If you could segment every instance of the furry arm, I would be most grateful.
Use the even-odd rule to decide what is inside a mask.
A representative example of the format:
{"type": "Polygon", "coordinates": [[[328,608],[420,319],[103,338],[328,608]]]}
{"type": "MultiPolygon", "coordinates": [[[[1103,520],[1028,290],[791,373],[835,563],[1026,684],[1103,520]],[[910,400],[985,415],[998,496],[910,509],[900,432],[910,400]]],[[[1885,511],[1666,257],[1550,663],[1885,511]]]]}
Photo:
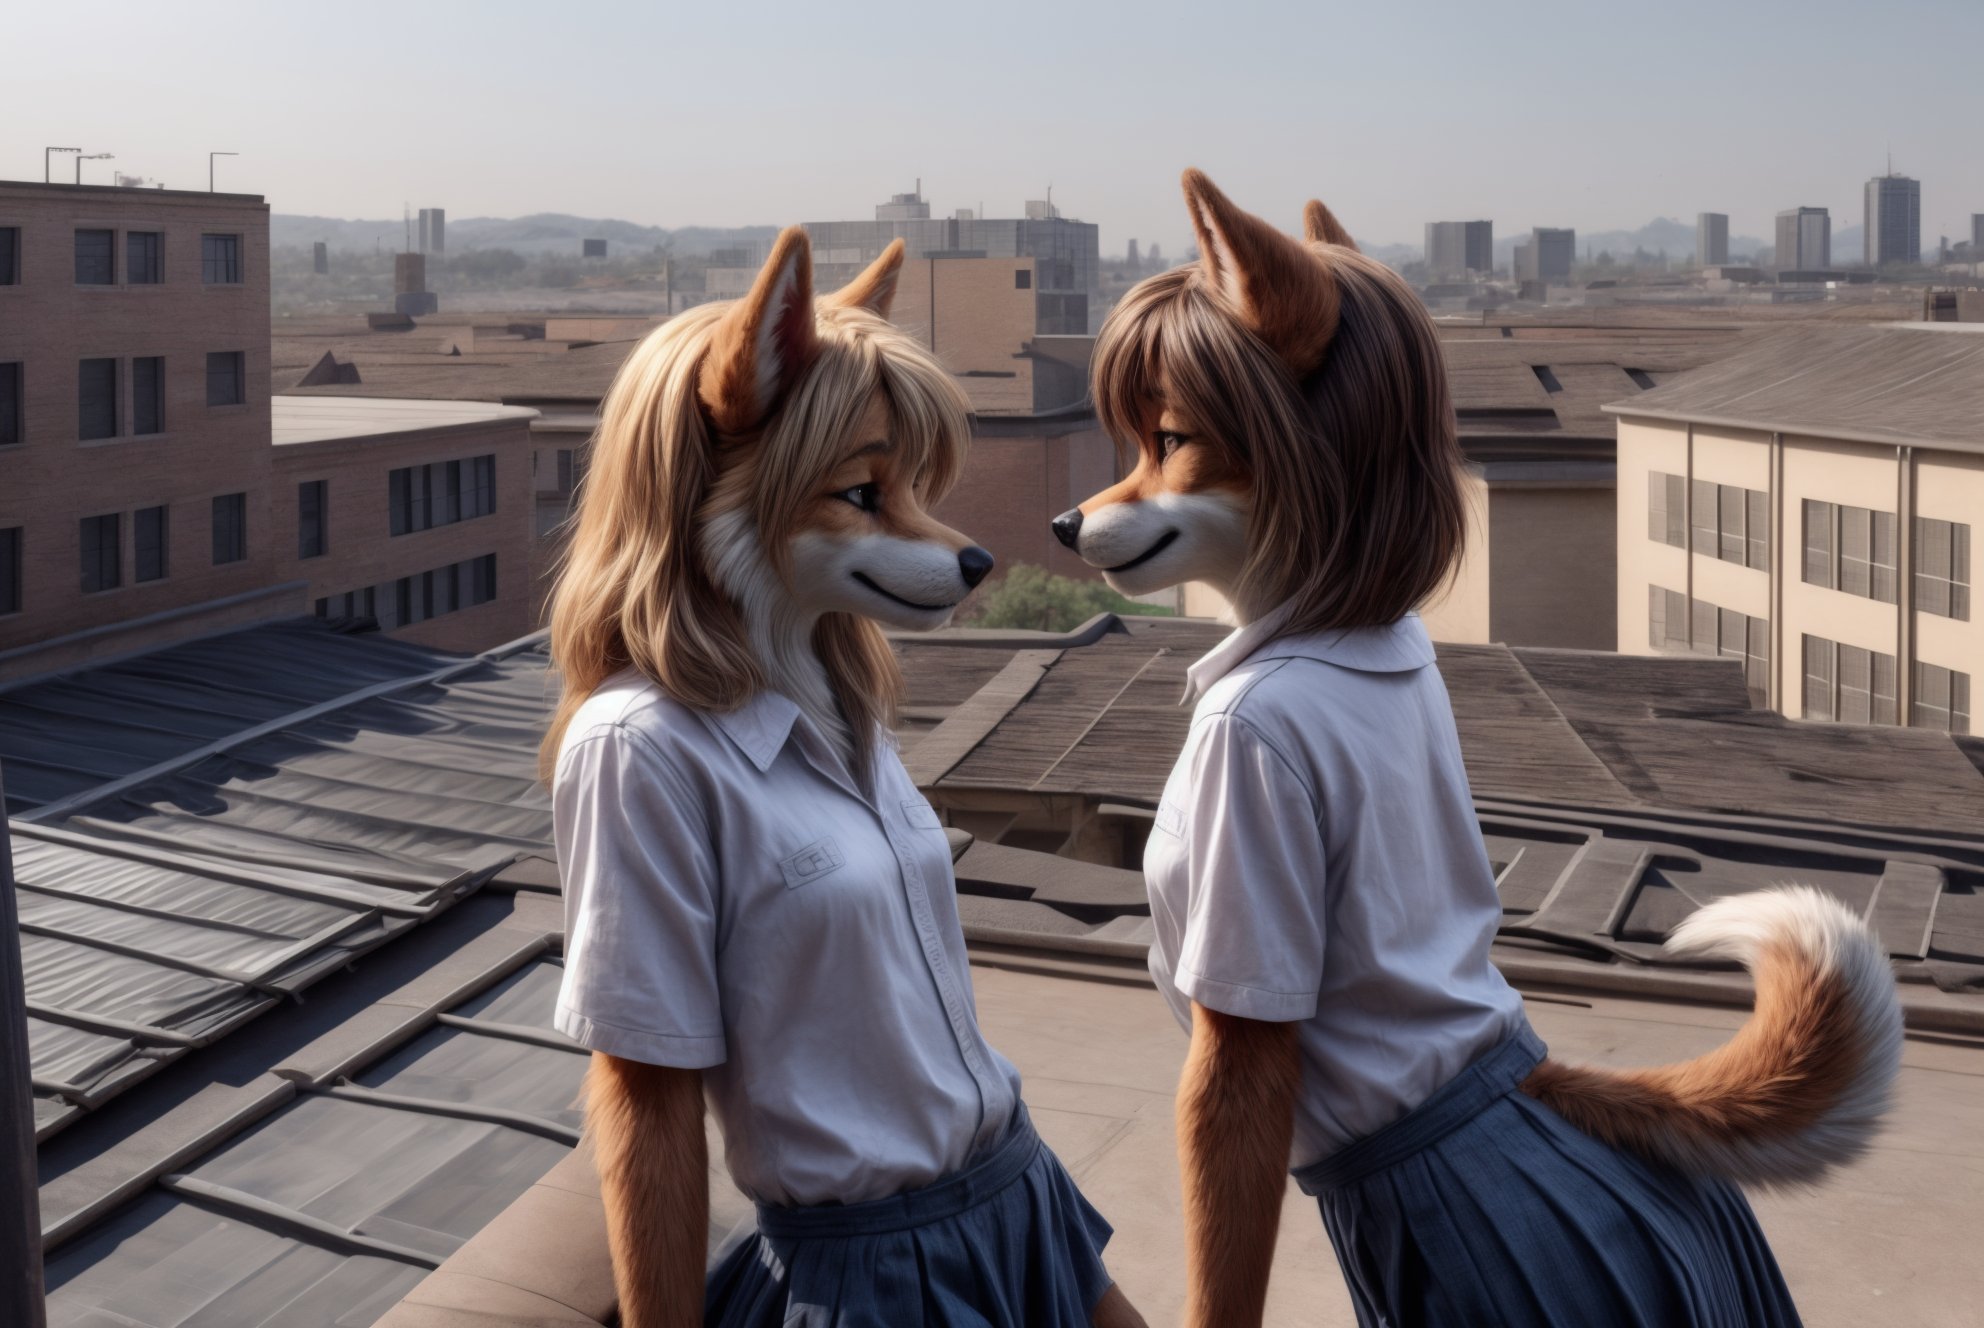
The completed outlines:
{"type": "Polygon", "coordinates": [[[1257,1328],[1261,1321],[1286,1181],[1300,1071],[1296,1024],[1250,1020],[1214,1012],[1194,1002],[1191,1044],[1178,1089],[1177,1116],[1185,1219],[1188,1290],[1186,1328],[1257,1328]]]}
{"type": "Polygon", "coordinates": [[[708,1178],[701,1072],[661,1067],[595,1052],[588,1077],[586,1117],[605,1205],[622,1328],[698,1328],[703,1323],[705,1275],[708,1247],[708,1178]]]}

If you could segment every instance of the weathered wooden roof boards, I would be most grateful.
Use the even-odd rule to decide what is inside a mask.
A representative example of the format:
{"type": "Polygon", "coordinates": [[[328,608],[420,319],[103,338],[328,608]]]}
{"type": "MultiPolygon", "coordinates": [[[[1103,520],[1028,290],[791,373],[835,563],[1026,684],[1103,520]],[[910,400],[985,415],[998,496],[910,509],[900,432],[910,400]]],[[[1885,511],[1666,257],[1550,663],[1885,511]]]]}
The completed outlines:
{"type": "MultiPolygon", "coordinates": [[[[1796,878],[1825,886],[1876,921],[1911,988],[1912,1014],[1924,1025],[1967,1026],[1984,1012],[1952,994],[1984,985],[1984,895],[1984,772],[1953,738],[1924,731],[1799,723],[1751,707],[1736,662],[1683,656],[1638,658],[1585,652],[1441,645],[1438,663],[1454,703],[1466,767],[1502,890],[1510,942],[1545,943],[1561,960],[1672,968],[1658,941],[1687,911],[1711,898],[1796,878]]],[[[906,763],[937,804],[965,810],[1031,796],[1154,808],[1190,721],[1180,701],[1186,668],[1224,633],[1213,623],[1125,617],[1079,646],[1041,650],[1016,635],[1006,666],[939,723],[907,741],[906,763]]],[[[984,640],[951,646],[942,635],[901,641],[915,704],[935,699],[920,686],[943,675],[945,654],[969,655],[979,677],[989,673],[984,640]]],[[[1129,914],[1087,919],[1085,929],[1113,947],[1134,936],[1129,914]]],[[[1009,900],[997,925],[1010,932],[1029,911],[1009,900]]],[[[1039,912],[1043,930],[1065,937],[1074,924],[1039,912]]]]}

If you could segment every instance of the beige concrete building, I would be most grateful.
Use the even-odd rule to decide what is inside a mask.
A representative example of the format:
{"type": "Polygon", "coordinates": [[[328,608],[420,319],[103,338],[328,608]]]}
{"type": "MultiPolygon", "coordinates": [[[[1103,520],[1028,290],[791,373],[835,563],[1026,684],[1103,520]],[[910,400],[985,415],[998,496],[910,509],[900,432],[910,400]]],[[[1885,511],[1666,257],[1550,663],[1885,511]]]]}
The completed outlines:
{"type": "Polygon", "coordinates": [[[0,680],[301,609],[301,588],[275,581],[270,521],[268,207],[259,196],[129,188],[0,182],[0,680]]]}
{"type": "Polygon", "coordinates": [[[537,625],[531,583],[534,503],[530,429],[536,410],[481,403],[280,395],[273,398],[274,459],[271,516],[278,579],[307,582],[306,598],[319,617],[374,617],[382,630],[420,644],[461,651],[482,650],[527,633],[537,625]]]}
{"type": "Polygon", "coordinates": [[[1975,687],[1984,668],[1984,624],[1971,600],[1976,577],[1975,526],[1984,520],[1984,327],[1959,324],[1900,324],[1857,328],[1810,328],[1774,336],[1672,385],[1610,407],[1619,417],[1618,648],[1630,653],[1695,652],[1742,659],[1755,701],[1797,718],[1972,732],[1975,687]]]}

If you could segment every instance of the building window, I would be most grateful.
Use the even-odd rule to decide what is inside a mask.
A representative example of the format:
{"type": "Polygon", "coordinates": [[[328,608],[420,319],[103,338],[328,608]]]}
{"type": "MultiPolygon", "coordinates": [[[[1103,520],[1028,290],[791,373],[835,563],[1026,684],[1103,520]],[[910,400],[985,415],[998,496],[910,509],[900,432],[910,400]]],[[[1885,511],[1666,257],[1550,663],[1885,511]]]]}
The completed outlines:
{"type": "Polygon", "coordinates": [[[23,532],[21,527],[0,528],[0,616],[18,613],[22,610],[23,588],[23,532]]]}
{"type": "Polygon", "coordinates": [[[1656,471],[1650,473],[1648,488],[1649,499],[1648,534],[1651,540],[1679,548],[1686,548],[1687,542],[1685,481],[1683,477],[1656,471]]]}
{"type": "Polygon", "coordinates": [[[120,521],[117,513],[83,518],[79,524],[81,579],[81,589],[85,594],[114,589],[121,584],[120,521]]]}
{"type": "Polygon", "coordinates": [[[382,630],[390,630],[493,601],[497,596],[496,555],[487,554],[346,594],[318,601],[319,617],[337,613],[375,617],[382,630]]]}
{"type": "Polygon", "coordinates": [[[1858,724],[1894,725],[1899,722],[1896,689],[1897,670],[1895,656],[1808,635],[1802,638],[1805,662],[1803,712],[1804,718],[1858,724]]]}
{"type": "Polygon", "coordinates": [[[157,232],[133,231],[126,234],[126,284],[157,284],[163,282],[162,247],[162,235],[157,232]]]}
{"type": "Polygon", "coordinates": [[[1768,704],[1770,641],[1768,620],[1725,609],[1696,598],[1691,605],[1686,595],[1657,586],[1649,587],[1649,638],[1652,649],[1673,652],[1690,652],[1738,660],[1742,664],[1751,703],[1759,708],[1768,704]]]}
{"type": "Polygon", "coordinates": [[[1970,731],[1970,678],[1968,674],[1928,663],[1917,662],[1913,671],[1911,726],[1967,735],[1970,731]]]}
{"type": "Polygon", "coordinates": [[[14,285],[20,283],[20,230],[14,227],[0,227],[0,286],[14,285]]]}
{"type": "Polygon", "coordinates": [[[1744,490],[1746,497],[1746,549],[1744,561],[1749,568],[1765,571],[1770,571],[1770,527],[1768,494],[1760,491],[1744,490]]]}
{"type": "Polygon", "coordinates": [[[327,482],[320,480],[301,483],[298,488],[299,558],[306,559],[324,555],[327,551],[327,482]]]}
{"type": "Polygon", "coordinates": [[[115,231],[107,229],[80,229],[75,232],[75,282],[79,285],[109,285],[115,282],[115,231]]]}
{"type": "Polygon", "coordinates": [[[396,469],[389,473],[389,530],[396,536],[488,515],[496,510],[495,456],[491,454],[472,458],[396,469]]]}
{"type": "Polygon", "coordinates": [[[1898,579],[1896,518],[1893,513],[1808,500],[1804,501],[1804,582],[1885,603],[1897,603],[1898,579]]]}
{"type": "Polygon", "coordinates": [[[1767,493],[1701,480],[1693,481],[1690,493],[1694,505],[1690,519],[1683,509],[1684,481],[1682,477],[1653,471],[1649,488],[1649,538],[1677,547],[1690,547],[1699,554],[1759,570],[1769,571],[1769,506],[1767,493]]]}
{"type": "Polygon", "coordinates": [[[214,497],[212,501],[212,560],[215,566],[244,560],[247,556],[245,492],[214,497]]]}
{"type": "Polygon", "coordinates": [[[240,240],[239,235],[217,234],[204,234],[202,238],[202,279],[205,284],[237,284],[241,283],[240,240]]]}
{"type": "Polygon", "coordinates": [[[133,433],[138,436],[164,432],[164,357],[139,357],[132,360],[132,411],[133,433]]]}
{"type": "Polygon", "coordinates": [[[1016,290],[1032,289],[1032,271],[1025,269],[1019,269],[1014,271],[1014,282],[1016,290]]]}
{"type": "Polygon", "coordinates": [[[1803,503],[1804,537],[1804,558],[1803,579],[1805,583],[1832,589],[1836,586],[1834,556],[1834,505],[1807,499],[1803,503]]]}
{"type": "Polygon", "coordinates": [[[139,583],[160,580],[167,576],[169,565],[169,509],[165,506],[155,506],[137,510],[134,514],[134,581],[139,583]]]}
{"type": "MultiPolygon", "coordinates": [[[[1969,620],[1970,525],[1918,516],[1914,523],[1914,601],[1919,611],[1965,621],[1969,620]]],[[[0,412],[4,412],[4,381],[0,381],[0,412]]]]}
{"type": "Polygon", "coordinates": [[[80,361],[78,435],[81,440],[112,438],[118,435],[118,361],[113,358],[93,358],[80,361]]]}
{"type": "Polygon", "coordinates": [[[1685,651],[1690,650],[1688,602],[1684,594],[1657,586],[1649,586],[1649,644],[1654,650],[1685,651]]]}
{"type": "Polygon", "coordinates": [[[243,404],[245,397],[244,352],[208,352],[207,357],[207,403],[210,407],[243,404]]]}
{"type": "Polygon", "coordinates": [[[22,404],[22,365],[17,362],[0,363],[0,446],[19,444],[23,437],[22,404]]]}

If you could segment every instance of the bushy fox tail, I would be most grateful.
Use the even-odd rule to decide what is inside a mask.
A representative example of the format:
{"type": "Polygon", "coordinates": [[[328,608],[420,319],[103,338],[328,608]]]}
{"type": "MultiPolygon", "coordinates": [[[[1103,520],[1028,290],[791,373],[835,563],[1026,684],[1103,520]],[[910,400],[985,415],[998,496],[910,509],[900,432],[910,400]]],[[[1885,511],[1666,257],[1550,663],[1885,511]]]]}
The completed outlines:
{"type": "Polygon", "coordinates": [[[1891,967],[1874,934],[1848,908],[1815,888],[1788,887],[1723,898],[1700,909],[1671,933],[1667,948],[1677,954],[1738,959],[1754,976],[1755,1006],[1751,1017],[1728,1043],[1697,1059],[1657,1068],[1616,1071],[1544,1060],[1522,1087],[1582,1130],[1627,1151],[1695,1173],[1709,1173],[1765,1188],[1808,1184],[1866,1152],[1886,1108],[1900,1060],[1904,1026],[1891,967]]]}

